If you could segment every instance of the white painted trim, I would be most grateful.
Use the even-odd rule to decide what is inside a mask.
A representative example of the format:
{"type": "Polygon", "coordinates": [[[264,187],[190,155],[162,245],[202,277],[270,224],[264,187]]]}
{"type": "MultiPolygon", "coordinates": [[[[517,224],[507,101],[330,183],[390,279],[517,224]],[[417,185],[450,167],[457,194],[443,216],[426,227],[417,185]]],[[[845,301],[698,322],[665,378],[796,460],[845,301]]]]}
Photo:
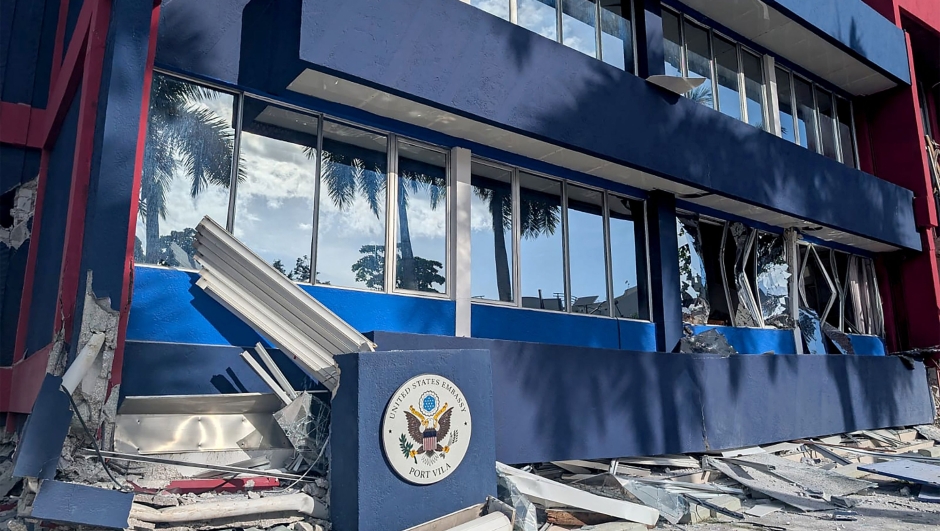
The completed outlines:
{"type": "Polygon", "coordinates": [[[472,271],[471,256],[471,204],[472,198],[471,175],[471,151],[465,148],[455,147],[450,153],[452,190],[447,199],[452,202],[451,211],[454,213],[450,225],[450,253],[448,257],[449,276],[456,304],[455,336],[460,337],[471,337],[471,275],[472,271]]]}

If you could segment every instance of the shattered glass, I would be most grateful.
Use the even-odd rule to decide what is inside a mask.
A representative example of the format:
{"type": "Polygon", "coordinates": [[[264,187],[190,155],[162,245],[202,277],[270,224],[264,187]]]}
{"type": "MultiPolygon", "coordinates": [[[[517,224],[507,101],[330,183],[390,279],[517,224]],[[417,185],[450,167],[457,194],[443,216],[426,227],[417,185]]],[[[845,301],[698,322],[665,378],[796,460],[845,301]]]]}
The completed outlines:
{"type": "Polygon", "coordinates": [[[637,481],[627,480],[620,479],[620,482],[625,490],[640,500],[645,505],[659,510],[660,516],[673,524],[677,524],[688,511],[689,507],[688,503],[682,495],[668,492],[666,489],[652,485],[645,484],[637,481]]]}
{"type": "Polygon", "coordinates": [[[812,245],[804,247],[800,249],[801,257],[800,284],[801,306],[814,310],[815,315],[819,316],[824,321],[836,300],[837,294],[833,283],[825,265],[812,245]]]}
{"type": "Polygon", "coordinates": [[[684,337],[680,340],[679,347],[679,352],[684,353],[697,354],[702,353],[728,355],[737,354],[736,350],[729,343],[725,335],[716,329],[710,329],[700,333],[684,337]]]}
{"type": "Polygon", "coordinates": [[[535,505],[523,494],[518,489],[509,477],[497,469],[497,498],[512,507],[515,511],[515,519],[513,525],[513,531],[539,531],[535,505]]]}
{"type": "Polygon", "coordinates": [[[779,323],[781,318],[789,318],[789,284],[791,275],[787,258],[785,240],[783,236],[760,232],[757,238],[757,269],[756,282],[761,314],[766,324],[779,323]]]}
{"type": "Polygon", "coordinates": [[[303,393],[290,404],[274,414],[275,420],[282,429],[300,457],[317,472],[326,473],[329,468],[329,454],[327,450],[330,433],[330,405],[310,393],[303,393]]]}
{"type": "Polygon", "coordinates": [[[824,341],[820,319],[817,313],[813,310],[801,307],[799,311],[799,325],[802,335],[806,353],[811,354],[827,354],[824,341]]]}
{"type": "Polygon", "coordinates": [[[822,323],[822,330],[839,352],[844,355],[851,355],[855,354],[854,348],[848,336],[844,333],[826,322],[822,323]]]}
{"type": "Polygon", "coordinates": [[[735,287],[739,304],[735,310],[735,326],[744,327],[761,327],[762,323],[758,314],[758,308],[746,274],[746,269],[753,247],[753,239],[756,231],[748,228],[740,222],[731,222],[728,227],[731,234],[735,241],[736,249],[734,272],[735,287]]]}
{"type": "Polygon", "coordinates": [[[677,221],[677,231],[681,296],[682,304],[683,321],[692,324],[706,324],[710,311],[710,307],[707,297],[706,273],[703,260],[701,240],[698,221],[691,218],[679,217],[677,221]]]}

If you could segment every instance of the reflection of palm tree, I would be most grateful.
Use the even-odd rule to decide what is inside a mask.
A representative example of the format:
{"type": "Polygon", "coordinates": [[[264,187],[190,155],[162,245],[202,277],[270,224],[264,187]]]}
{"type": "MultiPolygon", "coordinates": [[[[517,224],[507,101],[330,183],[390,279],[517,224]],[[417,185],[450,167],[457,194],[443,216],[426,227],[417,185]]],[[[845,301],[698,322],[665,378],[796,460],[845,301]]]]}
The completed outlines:
{"type": "MultiPolygon", "coordinates": [[[[358,193],[365,199],[374,215],[379,218],[380,210],[387,186],[387,180],[384,172],[378,165],[367,169],[365,162],[360,158],[324,149],[321,161],[321,182],[335,206],[341,210],[348,210],[358,193]]],[[[415,259],[410,233],[407,209],[409,195],[424,191],[428,192],[431,209],[436,209],[446,197],[446,183],[444,178],[415,171],[401,170],[399,174],[398,199],[399,243],[400,262],[396,281],[397,287],[410,290],[418,290],[420,286],[416,277],[415,259]]],[[[307,148],[304,153],[309,157],[315,156],[315,150],[307,148]]]]}
{"type": "Polygon", "coordinates": [[[710,84],[707,78],[703,84],[687,93],[688,98],[695,102],[708,106],[713,106],[713,98],[710,84]]]}
{"type": "MultiPolygon", "coordinates": [[[[487,203],[493,228],[497,287],[499,300],[508,302],[513,300],[512,293],[511,271],[509,265],[505,232],[512,229],[512,211],[511,192],[508,184],[487,180],[488,186],[474,186],[474,191],[480,199],[487,203]]],[[[560,208],[555,198],[522,189],[520,204],[521,232],[523,237],[533,239],[542,234],[554,234],[560,220],[560,208]]]]}
{"type": "MultiPolygon", "coordinates": [[[[177,170],[183,170],[190,180],[190,194],[193,199],[212,184],[226,188],[230,185],[234,135],[227,121],[214,112],[196,103],[216,97],[216,92],[194,84],[154,74],[148,123],[148,137],[145,149],[145,160],[141,186],[139,211],[145,222],[147,261],[155,261],[159,252],[160,220],[165,218],[167,210],[166,195],[177,170]]],[[[239,181],[245,177],[239,168],[239,181]]]]}

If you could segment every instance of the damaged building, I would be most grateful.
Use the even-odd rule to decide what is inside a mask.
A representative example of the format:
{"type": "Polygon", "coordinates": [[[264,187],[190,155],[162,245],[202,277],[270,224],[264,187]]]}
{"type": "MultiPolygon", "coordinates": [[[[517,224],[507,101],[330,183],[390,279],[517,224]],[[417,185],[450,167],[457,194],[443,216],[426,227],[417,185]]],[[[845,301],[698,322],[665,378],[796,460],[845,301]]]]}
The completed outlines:
{"type": "MultiPolygon", "coordinates": [[[[443,516],[427,529],[516,529],[602,524],[583,512],[647,525],[739,511],[708,500],[757,490],[740,473],[807,459],[907,476],[866,453],[885,447],[920,466],[939,456],[912,457],[937,435],[912,430],[934,422],[940,335],[940,7],[920,0],[199,0],[2,0],[0,21],[0,522],[17,531],[49,524],[133,529],[405,529],[443,516]],[[663,467],[730,480],[697,490],[663,485],[663,467]],[[745,446],[762,448],[760,457],[721,454],[745,446]]],[[[871,485],[826,479],[839,486],[815,506],[830,509],[871,485]]]]}

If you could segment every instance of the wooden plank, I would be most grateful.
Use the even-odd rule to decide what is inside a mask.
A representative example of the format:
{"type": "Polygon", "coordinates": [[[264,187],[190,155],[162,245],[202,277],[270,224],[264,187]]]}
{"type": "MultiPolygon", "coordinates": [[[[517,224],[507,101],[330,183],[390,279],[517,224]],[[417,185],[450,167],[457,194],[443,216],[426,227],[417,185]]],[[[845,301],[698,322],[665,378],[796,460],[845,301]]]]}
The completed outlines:
{"type": "Polygon", "coordinates": [[[859,466],[860,471],[861,470],[925,485],[940,487],[940,466],[901,459],[868,465],[859,466]]]}

